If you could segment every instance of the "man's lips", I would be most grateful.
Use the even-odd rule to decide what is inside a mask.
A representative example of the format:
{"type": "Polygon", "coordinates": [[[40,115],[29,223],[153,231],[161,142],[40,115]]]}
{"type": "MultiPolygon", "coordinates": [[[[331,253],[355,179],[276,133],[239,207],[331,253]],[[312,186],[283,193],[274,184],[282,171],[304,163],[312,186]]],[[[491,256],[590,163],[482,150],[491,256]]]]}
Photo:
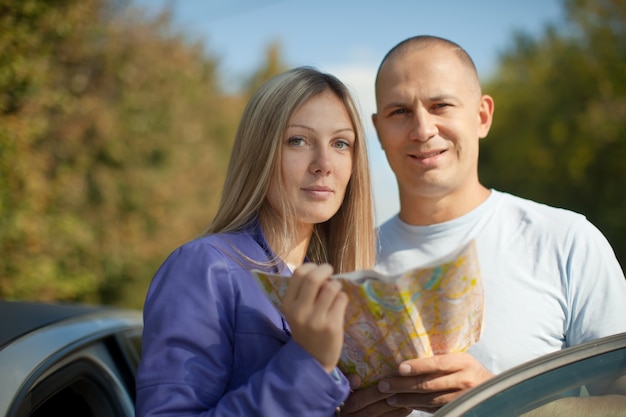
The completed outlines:
{"type": "Polygon", "coordinates": [[[413,158],[420,159],[426,159],[435,157],[440,155],[446,152],[445,148],[444,150],[438,150],[427,152],[426,152],[413,153],[409,155],[413,158]]]}

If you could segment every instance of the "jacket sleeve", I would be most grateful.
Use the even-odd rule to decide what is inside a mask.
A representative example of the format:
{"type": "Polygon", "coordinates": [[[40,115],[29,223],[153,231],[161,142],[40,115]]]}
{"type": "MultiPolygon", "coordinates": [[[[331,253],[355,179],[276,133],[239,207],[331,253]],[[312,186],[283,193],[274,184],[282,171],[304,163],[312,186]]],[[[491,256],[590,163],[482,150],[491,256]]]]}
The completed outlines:
{"type": "MultiPolygon", "coordinates": [[[[138,417],[149,416],[310,416],[331,417],[335,409],[348,395],[349,385],[344,375],[338,381],[324,371],[317,361],[284,334],[284,340],[273,340],[277,344],[275,353],[241,384],[232,384],[237,379],[238,365],[235,348],[240,295],[232,278],[242,268],[226,255],[206,244],[194,243],[179,248],[164,262],[151,283],[144,308],[144,330],[142,344],[142,357],[137,376],[137,393],[136,412],[138,417]]],[[[255,345],[245,348],[246,354],[255,355],[255,345]]]]}

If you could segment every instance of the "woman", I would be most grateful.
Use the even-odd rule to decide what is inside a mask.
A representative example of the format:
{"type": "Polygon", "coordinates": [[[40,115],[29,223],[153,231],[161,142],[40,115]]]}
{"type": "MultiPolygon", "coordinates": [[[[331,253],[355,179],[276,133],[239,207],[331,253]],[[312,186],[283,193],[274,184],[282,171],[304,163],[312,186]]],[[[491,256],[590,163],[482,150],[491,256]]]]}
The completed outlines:
{"type": "Polygon", "coordinates": [[[338,283],[328,279],[331,274],[372,267],[375,255],[372,201],[365,139],[357,110],[347,89],[337,78],[310,68],[294,68],[266,82],[251,98],[240,121],[218,211],[205,236],[188,243],[174,251],[157,272],[150,287],[144,309],[143,357],[137,375],[137,416],[331,416],[350,391],[346,379],[336,368],[343,341],[343,321],[347,300],[338,283]],[[249,271],[254,268],[292,275],[281,313],[268,301],[249,271]]]}

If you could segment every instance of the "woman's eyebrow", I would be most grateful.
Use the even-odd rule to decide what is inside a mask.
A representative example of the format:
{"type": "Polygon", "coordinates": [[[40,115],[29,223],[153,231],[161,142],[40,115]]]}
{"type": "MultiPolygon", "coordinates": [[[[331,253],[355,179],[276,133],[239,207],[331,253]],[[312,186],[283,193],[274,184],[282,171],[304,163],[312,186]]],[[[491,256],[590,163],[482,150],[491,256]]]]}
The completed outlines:
{"type": "MultiPolygon", "coordinates": [[[[300,128],[313,132],[315,131],[315,129],[305,125],[297,124],[289,124],[291,125],[287,125],[287,128],[300,128]]],[[[354,129],[351,127],[344,127],[346,128],[341,128],[334,131],[332,132],[335,133],[346,132],[350,132],[354,133],[354,129]]]]}

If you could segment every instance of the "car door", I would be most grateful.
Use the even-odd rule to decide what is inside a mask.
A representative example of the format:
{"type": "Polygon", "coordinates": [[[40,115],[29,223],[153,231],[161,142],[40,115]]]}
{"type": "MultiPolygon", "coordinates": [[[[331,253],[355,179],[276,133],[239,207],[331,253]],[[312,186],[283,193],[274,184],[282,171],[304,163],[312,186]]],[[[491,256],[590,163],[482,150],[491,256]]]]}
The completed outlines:
{"type": "MultiPolygon", "coordinates": [[[[556,408],[569,398],[587,399],[613,395],[615,407],[621,407],[626,416],[626,333],[604,338],[547,355],[512,369],[475,388],[439,410],[433,417],[479,417],[489,416],[508,417],[519,416],[529,412],[549,409],[549,404],[556,408]]],[[[587,415],[593,415],[595,405],[600,402],[583,401],[576,403],[584,406],[590,404],[592,408],[587,415]]],[[[610,403],[603,401],[603,407],[610,403]]]]}

